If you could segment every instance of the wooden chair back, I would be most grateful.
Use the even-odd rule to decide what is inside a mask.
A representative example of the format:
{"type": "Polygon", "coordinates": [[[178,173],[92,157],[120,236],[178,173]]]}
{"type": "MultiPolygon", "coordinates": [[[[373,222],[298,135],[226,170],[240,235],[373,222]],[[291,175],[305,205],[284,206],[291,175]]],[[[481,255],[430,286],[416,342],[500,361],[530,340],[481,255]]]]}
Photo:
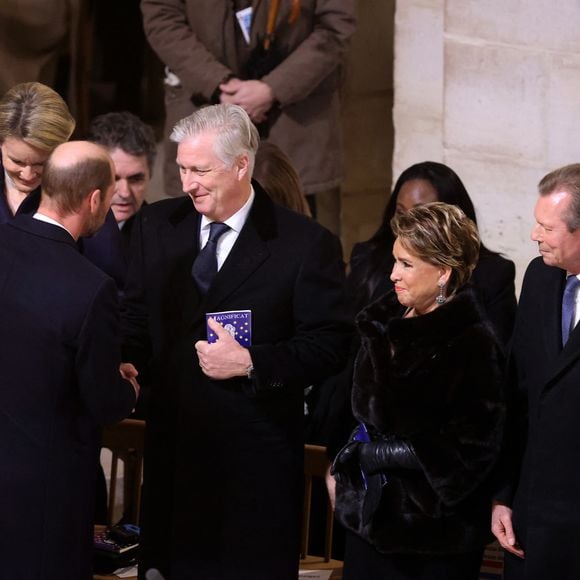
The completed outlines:
{"type": "Polygon", "coordinates": [[[313,478],[321,479],[324,483],[329,463],[326,453],[326,447],[306,444],[304,448],[304,498],[303,505],[300,565],[302,569],[327,569],[338,570],[343,568],[343,561],[331,559],[334,517],[329,497],[326,495],[326,508],[323,556],[308,555],[308,550],[311,526],[310,521],[312,501],[313,478]]]}
{"type": "Polygon", "coordinates": [[[117,485],[119,461],[123,461],[124,466],[123,489],[123,500],[122,504],[124,511],[123,515],[132,523],[138,523],[140,511],[143,458],[145,431],[145,421],[133,419],[126,419],[116,424],[105,427],[103,431],[102,447],[109,449],[112,453],[108,502],[108,525],[116,524],[114,514],[117,501],[117,485]]]}

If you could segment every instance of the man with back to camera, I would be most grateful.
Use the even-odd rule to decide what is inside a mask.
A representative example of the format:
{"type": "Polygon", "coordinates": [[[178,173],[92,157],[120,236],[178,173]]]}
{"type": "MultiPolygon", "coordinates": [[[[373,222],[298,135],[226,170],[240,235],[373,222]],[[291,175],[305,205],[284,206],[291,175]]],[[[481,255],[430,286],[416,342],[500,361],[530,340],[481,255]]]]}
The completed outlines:
{"type": "Polygon", "coordinates": [[[75,240],[95,233],[104,222],[113,192],[113,164],[103,149],[88,142],[70,142],[56,147],[43,170],[41,202],[35,215],[20,215],[0,228],[0,385],[0,491],[3,501],[0,511],[0,558],[3,577],[51,580],[87,580],[92,577],[94,484],[100,446],[100,426],[118,421],[130,413],[138,393],[135,370],[125,365],[120,372],[119,322],[115,282],[80,254],[75,240]]]}
{"type": "Polygon", "coordinates": [[[111,204],[111,208],[121,232],[125,257],[129,257],[130,236],[135,216],[144,203],[153,171],[156,154],[156,144],[154,130],[131,112],[110,112],[97,116],[91,121],[88,132],[88,140],[106,147],[115,167],[115,189],[111,204]]]}
{"type": "Polygon", "coordinates": [[[134,225],[134,248],[123,312],[125,358],[140,368],[152,358],[155,378],[148,408],[140,575],[154,567],[170,580],[212,579],[295,580],[298,572],[299,529],[303,480],[303,388],[338,370],[346,355],[351,330],[343,300],[344,268],[338,239],[309,218],[275,205],[251,176],[259,137],[247,114],[237,105],[219,105],[202,109],[178,123],[171,136],[178,144],[177,160],[186,197],[164,200],[143,208],[134,225]],[[207,344],[206,314],[250,310],[251,346],[243,347],[212,319],[208,333],[217,335],[217,343],[207,344]]]}
{"type": "Polygon", "coordinates": [[[537,242],[541,256],[530,263],[524,279],[511,349],[508,379],[511,390],[511,424],[506,441],[504,488],[497,495],[492,512],[492,530],[505,550],[505,580],[576,580],[580,569],[580,554],[577,543],[580,533],[580,468],[575,460],[580,433],[580,332],[576,324],[580,315],[578,288],[580,269],[580,164],[572,164],[548,173],[539,183],[539,198],[535,207],[535,224],[530,237],[537,242]]]}

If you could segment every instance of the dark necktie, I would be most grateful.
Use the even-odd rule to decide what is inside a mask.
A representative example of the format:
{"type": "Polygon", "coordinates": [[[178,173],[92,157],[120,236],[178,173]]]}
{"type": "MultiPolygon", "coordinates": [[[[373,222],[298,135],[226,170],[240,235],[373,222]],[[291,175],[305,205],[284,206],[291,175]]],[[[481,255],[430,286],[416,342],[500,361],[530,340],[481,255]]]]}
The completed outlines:
{"type": "Polygon", "coordinates": [[[217,260],[216,253],[218,240],[230,227],[223,223],[213,221],[210,225],[210,232],[208,240],[205,246],[198,255],[194,261],[192,268],[192,276],[202,294],[206,294],[217,271],[217,260]]]}
{"type": "Polygon", "coordinates": [[[574,326],[576,299],[576,291],[580,284],[580,280],[574,275],[567,278],[562,301],[562,344],[565,345],[568,340],[570,333],[574,326]]]}

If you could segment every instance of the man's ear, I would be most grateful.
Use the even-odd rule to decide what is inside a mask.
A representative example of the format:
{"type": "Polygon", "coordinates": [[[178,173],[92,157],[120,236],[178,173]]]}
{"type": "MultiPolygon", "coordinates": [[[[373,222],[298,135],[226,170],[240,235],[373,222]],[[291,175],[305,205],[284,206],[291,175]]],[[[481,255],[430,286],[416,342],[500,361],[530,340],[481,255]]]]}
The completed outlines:
{"type": "Polygon", "coordinates": [[[89,209],[92,214],[96,214],[100,208],[102,203],[101,194],[101,189],[96,189],[88,195],[87,200],[88,198],[89,209]]]}
{"type": "Polygon", "coordinates": [[[249,157],[247,153],[242,153],[238,158],[236,162],[237,174],[238,180],[240,180],[247,175],[249,168],[249,157]]]}

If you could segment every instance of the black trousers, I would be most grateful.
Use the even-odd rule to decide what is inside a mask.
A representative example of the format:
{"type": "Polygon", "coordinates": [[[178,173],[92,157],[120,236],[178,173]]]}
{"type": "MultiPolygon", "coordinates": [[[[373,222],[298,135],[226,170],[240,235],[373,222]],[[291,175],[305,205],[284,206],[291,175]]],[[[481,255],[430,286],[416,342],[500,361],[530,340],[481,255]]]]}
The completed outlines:
{"type": "Polygon", "coordinates": [[[467,553],[437,556],[405,555],[388,555],[378,552],[375,548],[352,533],[347,534],[343,580],[478,580],[483,550],[467,553]]]}

